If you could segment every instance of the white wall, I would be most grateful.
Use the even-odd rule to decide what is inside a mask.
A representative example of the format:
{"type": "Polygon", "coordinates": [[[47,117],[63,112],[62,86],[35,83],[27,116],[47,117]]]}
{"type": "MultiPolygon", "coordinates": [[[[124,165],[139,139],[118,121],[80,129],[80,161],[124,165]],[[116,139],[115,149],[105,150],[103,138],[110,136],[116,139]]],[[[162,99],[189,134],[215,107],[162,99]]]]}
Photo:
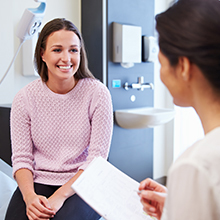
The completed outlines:
{"type": "MultiPolygon", "coordinates": [[[[8,0],[1,4],[0,11],[0,19],[1,23],[0,34],[0,44],[1,49],[0,56],[0,65],[1,69],[0,73],[0,77],[1,79],[4,74],[13,56],[14,49],[13,24],[13,12],[11,9],[12,1],[13,0],[8,0]]],[[[4,82],[0,86],[0,103],[10,103],[14,95],[13,91],[13,87],[14,77],[13,71],[10,71],[4,82]]]]}
{"type": "MultiPolygon", "coordinates": [[[[16,29],[20,19],[23,13],[26,8],[34,8],[38,7],[39,3],[37,3],[33,0],[24,0],[20,1],[16,0],[9,0],[2,2],[0,9],[0,18],[1,22],[0,37],[1,50],[0,57],[0,65],[1,67],[0,76],[1,79],[10,63],[19,44],[19,40],[16,36],[16,29]]],[[[35,77],[24,77],[22,74],[22,48],[21,48],[13,66],[11,67],[10,71],[0,86],[0,104],[11,104],[13,100],[15,94],[23,87],[30,82],[37,78],[35,77]]],[[[71,21],[81,30],[81,0],[47,0],[47,7],[45,16],[43,20],[43,25],[50,20],[56,17],[62,17],[66,18],[71,21]]]]}
{"type": "MultiPolygon", "coordinates": [[[[172,98],[168,91],[165,87],[160,80],[159,75],[160,65],[157,59],[155,63],[155,107],[175,108],[176,114],[174,120],[162,126],[154,128],[154,178],[156,179],[167,175],[169,169],[171,165],[181,154],[184,151],[195,142],[204,137],[204,134],[200,119],[193,108],[185,108],[174,106],[173,103],[172,98]]],[[[173,0],[155,0],[155,15],[165,10],[170,5],[173,0]]]]}
{"type": "MultiPolygon", "coordinates": [[[[154,179],[156,179],[167,175],[168,170],[173,161],[173,156],[174,148],[173,150],[174,142],[173,134],[174,128],[174,119],[168,123],[154,128],[154,170],[153,175],[154,179]]],[[[160,65],[158,59],[155,63],[154,78],[155,91],[154,96],[154,106],[157,108],[174,108],[172,98],[168,91],[163,84],[160,79],[160,65]]],[[[155,0],[155,15],[166,10],[170,4],[171,0],[155,0]]],[[[155,34],[156,36],[156,31],[155,34]]]]}

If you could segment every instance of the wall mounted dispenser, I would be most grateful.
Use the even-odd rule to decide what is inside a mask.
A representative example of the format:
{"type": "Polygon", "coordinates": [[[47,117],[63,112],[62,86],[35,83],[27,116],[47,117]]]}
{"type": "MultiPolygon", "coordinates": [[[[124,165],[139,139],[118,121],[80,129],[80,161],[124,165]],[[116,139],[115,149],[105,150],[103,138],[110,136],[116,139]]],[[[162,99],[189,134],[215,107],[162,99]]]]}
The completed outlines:
{"type": "Polygon", "coordinates": [[[29,8],[25,10],[20,21],[18,25],[17,33],[17,37],[22,41],[23,40],[30,39],[23,45],[23,49],[22,53],[23,57],[23,72],[22,72],[24,76],[38,76],[38,73],[34,70],[33,65],[34,54],[35,48],[38,38],[38,34],[39,29],[41,26],[42,20],[44,16],[46,7],[46,0],[34,0],[37,2],[41,2],[41,3],[38,8],[29,8]]]}
{"type": "Polygon", "coordinates": [[[141,49],[142,41],[141,43],[142,28],[138,26],[129,25],[121,24],[114,22],[113,23],[113,62],[120,63],[123,67],[127,68],[131,67],[136,63],[141,63],[141,49]]]}
{"type": "Polygon", "coordinates": [[[18,25],[17,32],[17,37],[20,38],[21,41],[23,41],[30,38],[39,31],[37,31],[41,25],[41,22],[44,16],[46,7],[46,0],[34,0],[37,2],[41,2],[40,6],[37,8],[31,8],[25,9],[25,10],[20,21],[18,25]]]}
{"type": "Polygon", "coordinates": [[[35,0],[35,2],[39,2],[41,3],[39,7],[37,8],[30,8],[25,10],[20,21],[18,25],[17,32],[16,36],[20,39],[20,43],[16,52],[8,68],[3,76],[0,80],[0,85],[8,73],[11,67],[14,62],[21,47],[26,40],[32,38],[37,32],[38,34],[38,29],[39,29],[41,25],[41,21],[43,18],[45,13],[46,5],[46,0],[35,0]]]}
{"type": "Polygon", "coordinates": [[[154,62],[157,58],[159,50],[158,43],[157,44],[157,39],[155,37],[151,36],[147,37],[148,36],[142,36],[142,61],[145,62],[154,62]]]}

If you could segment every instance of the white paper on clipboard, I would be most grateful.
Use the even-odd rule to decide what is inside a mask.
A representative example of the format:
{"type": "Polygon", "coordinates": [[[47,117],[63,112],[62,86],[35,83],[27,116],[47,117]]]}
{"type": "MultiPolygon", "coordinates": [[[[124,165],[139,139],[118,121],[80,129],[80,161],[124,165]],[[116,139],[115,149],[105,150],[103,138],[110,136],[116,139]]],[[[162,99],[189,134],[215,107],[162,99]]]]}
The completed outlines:
{"type": "Polygon", "coordinates": [[[72,185],[73,190],[88,204],[98,213],[107,220],[152,220],[152,217],[144,213],[140,198],[137,193],[139,185],[139,183],[128,176],[119,170],[111,164],[101,157],[96,157],[87,168],[81,175],[72,185]]]}

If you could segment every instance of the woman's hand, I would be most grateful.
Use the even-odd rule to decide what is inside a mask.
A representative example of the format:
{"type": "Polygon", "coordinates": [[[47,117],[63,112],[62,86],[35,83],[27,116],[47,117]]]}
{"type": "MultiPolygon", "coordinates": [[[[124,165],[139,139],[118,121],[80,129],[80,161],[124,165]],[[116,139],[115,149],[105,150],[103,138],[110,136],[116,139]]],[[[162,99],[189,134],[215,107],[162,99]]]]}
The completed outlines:
{"type": "Polygon", "coordinates": [[[146,179],[140,183],[139,189],[141,192],[139,195],[141,199],[141,202],[143,206],[143,210],[148,214],[159,219],[161,218],[165,200],[166,198],[167,192],[167,188],[153,180],[148,178],[149,179],[146,179]]]}
{"type": "Polygon", "coordinates": [[[52,210],[50,205],[49,202],[46,197],[32,193],[34,194],[32,194],[25,198],[26,208],[26,213],[29,219],[30,220],[38,220],[45,219],[49,220],[49,219],[54,217],[55,213],[54,210],[52,210]]]}
{"type": "Polygon", "coordinates": [[[54,194],[49,197],[48,200],[52,209],[56,212],[62,207],[64,202],[67,199],[63,196],[61,196],[63,195],[59,193],[59,189],[55,192],[54,193],[54,194]]]}
{"type": "Polygon", "coordinates": [[[63,204],[67,198],[68,199],[71,196],[75,194],[74,190],[71,187],[71,186],[80,175],[82,174],[83,170],[79,170],[70,180],[55,191],[48,199],[49,202],[52,209],[56,212],[63,206],[63,204]]]}
{"type": "Polygon", "coordinates": [[[55,213],[51,208],[51,207],[47,198],[41,195],[37,195],[34,190],[33,175],[31,171],[25,168],[23,168],[16,171],[15,176],[16,179],[21,192],[25,203],[26,203],[26,213],[28,217],[29,220],[37,220],[46,219],[48,220],[53,217],[55,213]]]}

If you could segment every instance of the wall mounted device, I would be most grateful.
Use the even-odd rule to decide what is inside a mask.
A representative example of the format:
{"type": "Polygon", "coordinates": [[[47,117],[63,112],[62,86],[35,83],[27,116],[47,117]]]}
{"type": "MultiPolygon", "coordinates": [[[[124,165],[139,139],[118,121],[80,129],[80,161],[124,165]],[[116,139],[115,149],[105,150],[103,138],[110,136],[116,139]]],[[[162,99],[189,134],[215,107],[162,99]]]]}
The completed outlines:
{"type": "Polygon", "coordinates": [[[154,62],[157,58],[159,50],[158,43],[157,44],[157,39],[155,37],[151,36],[147,37],[148,36],[142,36],[142,61],[145,62],[154,62]]]}
{"type": "Polygon", "coordinates": [[[113,62],[120,63],[123,67],[127,68],[131,67],[136,63],[141,63],[141,47],[142,41],[141,43],[142,28],[138,26],[129,25],[121,24],[114,22],[113,23],[113,62]]]}
{"type": "Polygon", "coordinates": [[[36,0],[34,1],[39,2],[41,3],[39,7],[35,8],[30,8],[25,10],[19,23],[18,26],[16,36],[20,39],[20,43],[18,48],[6,72],[0,80],[0,85],[8,73],[17,56],[18,53],[22,45],[26,40],[32,38],[37,32],[38,34],[38,29],[40,28],[42,19],[43,19],[45,13],[46,5],[46,0],[36,0]]]}
{"type": "Polygon", "coordinates": [[[22,40],[30,39],[23,46],[22,54],[23,58],[23,70],[22,72],[24,76],[38,76],[38,73],[34,70],[33,65],[35,47],[38,39],[39,29],[41,25],[43,17],[44,17],[46,6],[46,1],[44,0],[34,0],[37,2],[41,2],[40,6],[37,8],[30,8],[25,10],[23,15],[19,23],[17,31],[17,36],[22,40]]]}
{"type": "Polygon", "coordinates": [[[40,6],[37,8],[29,8],[25,10],[20,21],[18,25],[17,32],[17,37],[22,41],[27,40],[25,39],[30,39],[33,35],[37,33],[40,26],[45,13],[46,5],[46,0],[34,0],[37,2],[41,2],[40,6]]]}

